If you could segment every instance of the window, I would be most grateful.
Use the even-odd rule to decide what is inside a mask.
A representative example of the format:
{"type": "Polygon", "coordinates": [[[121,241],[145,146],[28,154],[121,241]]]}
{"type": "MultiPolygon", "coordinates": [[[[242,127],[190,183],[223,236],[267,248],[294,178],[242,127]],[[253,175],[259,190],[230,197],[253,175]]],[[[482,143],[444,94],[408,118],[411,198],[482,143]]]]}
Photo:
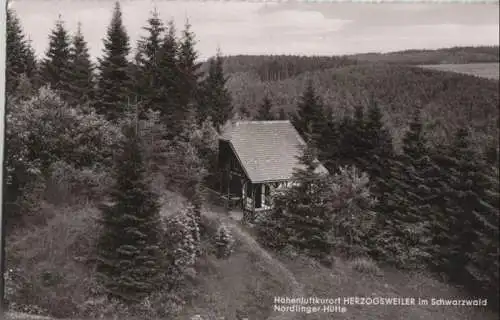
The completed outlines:
{"type": "Polygon", "coordinates": [[[264,201],[265,205],[270,206],[271,204],[271,189],[269,185],[265,184],[264,187],[264,201]]]}

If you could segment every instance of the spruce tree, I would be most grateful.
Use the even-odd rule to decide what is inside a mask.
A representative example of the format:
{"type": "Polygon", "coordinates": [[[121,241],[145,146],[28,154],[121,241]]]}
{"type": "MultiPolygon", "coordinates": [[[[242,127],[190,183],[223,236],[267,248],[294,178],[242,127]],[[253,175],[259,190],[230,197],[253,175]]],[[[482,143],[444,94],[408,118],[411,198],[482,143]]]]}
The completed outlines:
{"type": "MultiPolygon", "coordinates": [[[[447,218],[443,234],[439,234],[441,241],[441,256],[445,268],[453,279],[475,279],[477,270],[481,271],[481,267],[489,267],[477,260],[477,245],[485,240],[487,247],[482,249],[491,250],[491,240],[495,241],[493,237],[499,233],[495,225],[498,221],[498,198],[495,191],[495,186],[488,174],[492,172],[484,159],[473,148],[467,128],[460,128],[457,132],[453,143],[447,154],[449,167],[447,184],[443,186],[442,193],[445,197],[443,212],[447,218]],[[461,265],[466,268],[456,268],[461,265]],[[486,243],[490,242],[489,249],[486,243]]],[[[490,250],[489,259],[492,257],[490,250]]],[[[491,259],[490,264],[495,262],[491,259]]]]}
{"type": "Polygon", "coordinates": [[[499,278],[499,235],[500,205],[499,180],[499,169],[495,166],[490,168],[486,165],[484,168],[485,172],[485,190],[483,198],[483,207],[475,212],[475,217],[478,221],[478,226],[476,230],[476,239],[473,243],[473,248],[468,254],[468,258],[470,262],[467,269],[471,275],[474,282],[474,289],[483,292],[498,308],[498,296],[499,294],[497,286],[499,278]]]}
{"type": "Polygon", "coordinates": [[[319,137],[324,129],[325,121],[324,122],[325,116],[323,108],[323,104],[319,96],[316,93],[312,81],[308,81],[305,91],[301,97],[298,105],[296,114],[292,117],[292,122],[301,135],[305,134],[309,128],[313,131],[307,133],[312,134],[312,138],[314,143],[318,142],[319,137]]]}
{"type": "Polygon", "coordinates": [[[178,58],[179,46],[178,40],[176,34],[175,24],[171,21],[167,24],[167,29],[161,45],[161,52],[158,69],[160,73],[159,76],[159,84],[155,91],[156,92],[154,105],[160,113],[168,131],[168,138],[172,139],[183,130],[183,123],[189,113],[186,106],[182,106],[182,91],[186,89],[183,85],[183,78],[179,64],[178,58]]]}
{"type": "Polygon", "coordinates": [[[54,28],[49,36],[49,47],[46,53],[46,57],[41,63],[41,77],[44,84],[48,85],[60,95],[64,100],[68,99],[70,92],[70,81],[71,77],[70,70],[70,53],[71,39],[60,17],[54,28]]]}
{"type": "Polygon", "coordinates": [[[209,62],[209,68],[208,75],[201,85],[202,87],[201,91],[202,99],[198,109],[199,120],[202,121],[210,116],[216,129],[220,130],[225,123],[233,117],[233,110],[231,96],[226,86],[227,79],[225,78],[223,68],[223,59],[219,51],[215,58],[211,58],[209,62]]]}
{"type": "Polygon", "coordinates": [[[321,259],[330,254],[332,247],[332,240],[329,236],[330,227],[331,227],[328,208],[324,195],[324,191],[327,190],[327,180],[322,174],[317,171],[319,164],[317,160],[317,152],[310,137],[307,137],[308,144],[303,147],[303,151],[299,158],[300,165],[295,171],[292,179],[296,184],[285,191],[282,195],[278,195],[275,200],[275,211],[273,214],[274,228],[279,230],[268,233],[279,235],[273,242],[280,241],[280,245],[288,244],[299,250],[304,252],[313,257],[321,259]]]}
{"type": "Polygon", "coordinates": [[[109,120],[114,121],[123,117],[126,112],[127,105],[132,95],[131,91],[133,84],[131,74],[130,64],[128,60],[128,56],[130,51],[129,38],[123,24],[120,3],[116,1],[111,22],[107,30],[107,34],[104,40],[104,56],[98,59],[99,63],[98,67],[99,71],[98,82],[95,105],[97,112],[105,116],[109,120]]]}
{"type": "Polygon", "coordinates": [[[366,127],[367,125],[364,107],[361,105],[357,105],[354,110],[354,114],[352,118],[344,122],[344,126],[341,127],[340,140],[340,148],[342,152],[344,164],[354,165],[363,172],[367,172],[366,164],[371,154],[371,147],[366,127]]]}
{"type": "Polygon", "coordinates": [[[339,160],[340,146],[340,138],[339,125],[336,118],[334,118],[332,109],[327,114],[326,120],[326,124],[320,138],[320,144],[321,148],[319,151],[319,159],[332,174],[338,171],[340,164],[339,160]]]}
{"type": "Polygon", "coordinates": [[[274,120],[274,116],[272,112],[271,111],[272,107],[272,103],[268,96],[266,96],[263,100],[262,104],[260,106],[256,119],[261,121],[266,120],[274,120]]]}
{"type": "Polygon", "coordinates": [[[7,94],[13,94],[17,88],[21,80],[21,76],[24,75],[27,79],[31,79],[35,75],[36,69],[36,62],[33,49],[31,47],[24,34],[19,20],[14,11],[10,7],[7,11],[7,22],[6,65],[6,90],[7,94]]]}
{"type": "Polygon", "coordinates": [[[91,61],[87,44],[81,31],[81,24],[78,22],[78,28],[76,33],[73,38],[70,54],[70,67],[69,96],[69,102],[72,104],[87,104],[93,100],[95,87],[93,71],[93,65],[91,61]]]}
{"type": "Polygon", "coordinates": [[[141,153],[140,141],[134,122],[131,121],[124,126],[124,139],[121,146],[120,155],[116,160],[115,175],[116,180],[115,185],[110,194],[111,203],[102,207],[102,230],[98,243],[98,262],[97,269],[101,282],[107,290],[110,297],[114,297],[127,302],[139,301],[157,289],[162,283],[164,267],[161,244],[161,223],[157,196],[150,190],[150,186],[145,176],[145,169],[141,153]]]}
{"type": "Polygon", "coordinates": [[[169,72],[160,69],[160,65],[162,46],[165,28],[162,21],[160,20],[158,12],[155,10],[152,15],[148,20],[148,25],[142,28],[149,33],[147,36],[140,39],[138,43],[138,52],[136,58],[136,66],[137,68],[136,79],[137,92],[140,97],[145,109],[151,109],[157,112],[161,107],[163,101],[159,101],[157,91],[162,84],[161,80],[162,72],[169,72]]]}
{"type": "Polygon", "coordinates": [[[377,197],[381,197],[385,192],[381,189],[384,184],[380,182],[388,177],[386,168],[390,168],[390,163],[394,156],[394,150],[392,137],[389,131],[384,127],[381,110],[378,104],[372,98],[368,111],[367,118],[365,124],[365,138],[367,142],[368,153],[362,164],[366,173],[371,177],[373,189],[372,190],[377,197]]]}
{"type": "Polygon", "coordinates": [[[187,20],[178,46],[178,67],[180,72],[179,83],[181,89],[178,93],[180,113],[180,117],[184,113],[190,113],[189,109],[193,107],[197,101],[196,100],[199,79],[201,75],[200,70],[201,65],[198,61],[198,54],[195,49],[196,42],[194,33],[191,30],[191,25],[187,20]]]}
{"type": "Polygon", "coordinates": [[[356,106],[354,112],[354,116],[345,115],[338,127],[338,134],[339,144],[337,158],[338,165],[342,166],[346,166],[354,165],[362,171],[365,172],[365,163],[367,162],[370,152],[370,147],[367,140],[368,138],[365,132],[366,127],[364,109],[362,106],[356,106]]]}
{"type": "Polygon", "coordinates": [[[378,228],[381,232],[378,236],[377,251],[382,252],[386,259],[400,267],[407,268],[420,268],[425,266],[432,254],[431,229],[430,223],[431,209],[428,200],[431,194],[426,179],[430,167],[429,153],[420,116],[420,111],[417,111],[413,120],[410,124],[409,129],[403,139],[403,153],[389,162],[390,166],[385,169],[384,179],[379,181],[380,203],[378,208],[381,213],[378,228]]]}

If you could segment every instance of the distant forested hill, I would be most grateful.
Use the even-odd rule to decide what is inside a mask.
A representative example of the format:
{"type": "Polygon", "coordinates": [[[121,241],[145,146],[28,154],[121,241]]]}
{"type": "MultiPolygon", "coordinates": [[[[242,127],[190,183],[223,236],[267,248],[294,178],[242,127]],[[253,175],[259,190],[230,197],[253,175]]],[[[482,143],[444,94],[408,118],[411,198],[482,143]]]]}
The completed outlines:
{"type": "Polygon", "coordinates": [[[453,64],[476,63],[499,62],[499,46],[481,46],[479,47],[458,47],[446,48],[435,50],[408,50],[383,54],[375,53],[358,54],[349,57],[362,61],[377,62],[418,65],[425,64],[453,64]]]}
{"type": "Polygon", "coordinates": [[[228,88],[232,94],[236,111],[245,108],[254,114],[265,96],[270,96],[274,106],[272,110],[277,113],[282,107],[286,112],[293,112],[308,80],[312,79],[316,90],[328,107],[333,109],[336,116],[351,112],[356,105],[366,105],[369,97],[373,96],[384,107],[387,123],[395,135],[396,142],[415,108],[422,107],[428,126],[435,141],[447,140],[453,130],[459,126],[470,125],[480,141],[497,139],[499,94],[498,81],[459,74],[422,69],[416,65],[426,62],[431,63],[440,59],[444,62],[448,62],[455,56],[468,57],[469,61],[479,61],[480,57],[493,59],[496,51],[498,61],[498,47],[456,48],[429,51],[408,51],[383,55],[363,55],[339,57],[260,56],[230,56],[225,59],[225,71],[228,78],[228,88]],[[376,61],[375,57],[385,57],[386,61],[376,61]]]}

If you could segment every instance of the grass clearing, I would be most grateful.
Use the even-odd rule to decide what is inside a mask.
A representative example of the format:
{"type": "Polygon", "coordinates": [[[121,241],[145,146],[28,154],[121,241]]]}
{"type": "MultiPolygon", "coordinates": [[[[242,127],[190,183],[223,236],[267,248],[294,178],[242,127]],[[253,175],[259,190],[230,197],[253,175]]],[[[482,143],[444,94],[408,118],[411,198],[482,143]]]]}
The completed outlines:
{"type": "Polygon", "coordinates": [[[471,75],[483,78],[499,80],[499,73],[500,63],[471,63],[469,64],[449,64],[427,65],[423,65],[420,67],[431,69],[447,72],[452,72],[464,74],[471,75]]]}

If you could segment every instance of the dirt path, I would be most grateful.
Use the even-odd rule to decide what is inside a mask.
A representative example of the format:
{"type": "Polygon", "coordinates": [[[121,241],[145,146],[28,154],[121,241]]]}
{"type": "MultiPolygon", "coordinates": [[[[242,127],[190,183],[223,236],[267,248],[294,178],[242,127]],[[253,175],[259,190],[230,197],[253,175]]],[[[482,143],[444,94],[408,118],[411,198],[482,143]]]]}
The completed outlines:
{"type": "MultiPolygon", "coordinates": [[[[217,219],[226,224],[231,230],[234,236],[247,245],[255,253],[265,261],[268,265],[272,266],[275,271],[280,273],[285,276],[292,288],[292,291],[287,295],[290,297],[300,297],[304,296],[303,287],[297,280],[293,274],[285,265],[275,258],[266,250],[259,245],[252,235],[251,235],[239,226],[237,222],[225,214],[216,212],[212,210],[204,210],[203,214],[210,219],[217,219]]],[[[300,314],[291,313],[293,314],[282,313],[271,317],[266,320],[288,320],[301,319],[300,314]]]]}

